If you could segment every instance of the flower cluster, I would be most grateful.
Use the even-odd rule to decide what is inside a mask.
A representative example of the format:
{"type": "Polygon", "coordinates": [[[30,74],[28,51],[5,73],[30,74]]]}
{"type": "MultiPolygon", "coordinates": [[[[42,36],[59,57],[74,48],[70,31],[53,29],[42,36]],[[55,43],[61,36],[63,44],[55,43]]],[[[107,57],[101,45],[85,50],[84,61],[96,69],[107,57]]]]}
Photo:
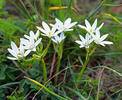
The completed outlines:
{"type": "Polygon", "coordinates": [[[51,39],[54,43],[58,44],[63,40],[65,39],[64,32],[68,31],[72,31],[74,29],[69,29],[72,27],[76,24],[78,23],[76,22],[71,23],[71,18],[66,19],[66,21],[64,23],[60,21],[60,20],[56,18],[55,20],[56,22],[57,23],[48,25],[47,23],[43,21],[42,24],[42,28],[37,26],[37,30],[38,29],[35,35],[33,31],[30,31],[30,36],[26,35],[23,36],[26,38],[20,38],[20,45],[18,48],[14,42],[11,42],[11,50],[9,47],[8,50],[13,57],[7,57],[8,59],[13,60],[17,60],[21,58],[25,57],[32,51],[36,51],[36,48],[40,43],[42,39],[43,38],[39,38],[39,31],[41,31],[41,35],[44,36],[46,36],[51,39]]]}
{"type": "MultiPolygon", "coordinates": [[[[32,51],[36,51],[36,48],[40,43],[42,39],[43,38],[39,38],[40,35],[45,36],[46,36],[51,39],[54,43],[58,44],[62,43],[60,42],[66,38],[66,35],[65,37],[64,32],[68,31],[72,31],[73,30],[72,27],[78,23],[76,22],[71,22],[71,18],[66,19],[63,24],[60,20],[56,18],[55,21],[57,22],[54,24],[49,24],[49,25],[45,22],[43,20],[42,25],[42,27],[38,27],[37,25],[37,29],[38,29],[35,35],[33,31],[30,31],[30,35],[28,36],[29,35],[24,35],[25,38],[20,38],[20,45],[18,48],[14,42],[11,42],[11,48],[12,49],[8,48],[9,53],[15,57],[8,57],[8,59],[14,60],[18,60],[20,58],[25,57],[32,51]],[[41,31],[41,34],[38,32],[41,31]]],[[[86,30],[87,32],[86,37],[85,35],[85,39],[83,36],[79,35],[80,39],[81,40],[78,40],[74,41],[80,45],[80,48],[85,47],[85,48],[89,48],[91,43],[93,42],[100,45],[105,46],[105,44],[113,44],[112,42],[108,41],[103,41],[107,38],[108,34],[106,34],[102,36],[101,37],[100,31],[101,27],[102,29],[103,23],[98,27],[97,26],[97,19],[96,19],[93,24],[94,25],[90,25],[90,24],[86,19],[85,22],[86,26],[81,25],[77,25],[81,28],[86,30]]]]}
{"type": "Polygon", "coordinates": [[[97,19],[96,19],[91,27],[90,22],[89,24],[88,20],[85,20],[85,22],[86,26],[80,25],[78,25],[79,27],[87,31],[88,32],[85,37],[85,38],[80,35],[79,36],[81,40],[76,40],[75,42],[79,44],[80,46],[80,48],[85,47],[85,48],[89,48],[90,44],[93,42],[100,45],[105,46],[105,44],[114,44],[112,42],[108,41],[103,41],[107,38],[108,34],[106,34],[102,36],[100,36],[101,34],[100,35],[100,30],[102,27],[104,23],[102,23],[98,28],[97,25],[97,19]]]}

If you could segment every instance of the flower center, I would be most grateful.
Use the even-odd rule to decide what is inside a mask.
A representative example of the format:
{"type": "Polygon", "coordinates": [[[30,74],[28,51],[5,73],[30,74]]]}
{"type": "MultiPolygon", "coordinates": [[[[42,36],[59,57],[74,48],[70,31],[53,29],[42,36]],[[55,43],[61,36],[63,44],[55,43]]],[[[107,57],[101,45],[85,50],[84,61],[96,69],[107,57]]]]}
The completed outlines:
{"type": "Polygon", "coordinates": [[[63,26],[64,29],[67,27],[63,26]]]}
{"type": "Polygon", "coordinates": [[[90,28],[90,32],[91,31],[94,29],[90,28]]]}
{"type": "Polygon", "coordinates": [[[99,37],[98,40],[101,40],[99,37]]]}
{"type": "Polygon", "coordinates": [[[89,44],[87,43],[89,42],[85,41],[85,45],[89,44]]]}
{"type": "Polygon", "coordinates": [[[49,31],[49,34],[53,33],[51,32],[53,31],[49,31]]]}
{"type": "Polygon", "coordinates": [[[17,53],[17,56],[20,56],[21,54],[22,53],[17,53]]]}

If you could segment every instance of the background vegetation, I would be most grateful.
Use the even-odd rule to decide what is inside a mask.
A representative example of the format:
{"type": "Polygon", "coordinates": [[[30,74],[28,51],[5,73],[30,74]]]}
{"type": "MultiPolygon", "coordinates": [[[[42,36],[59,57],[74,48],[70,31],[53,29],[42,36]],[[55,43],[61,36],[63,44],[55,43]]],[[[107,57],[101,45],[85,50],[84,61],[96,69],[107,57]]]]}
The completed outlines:
{"type": "MultiPolygon", "coordinates": [[[[85,57],[85,49],[79,49],[78,45],[74,42],[78,37],[79,34],[84,35],[85,31],[75,27],[73,32],[67,32],[67,37],[64,44],[64,48],[63,57],[61,63],[61,69],[59,75],[58,84],[54,86],[54,78],[47,82],[46,87],[52,91],[56,93],[65,97],[68,96],[74,100],[122,100],[121,92],[122,90],[122,78],[118,73],[122,74],[122,62],[121,64],[122,54],[122,4],[121,0],[0,0],[0,100],[57,100],[59,99],[51,95],[43,89],[39,87],[35,84],[31,82],[24,78],[25,75],[39,82],[43,83],[42,74],[42,68],[40,62],[30,62],[33,64],[27,66],[23,68],[23,67],[17,64],[17,62],[13,61],[7,59],[7,56],[11,54],[6,49],[10,47],[10,42],[13,41],[19,45],[19,38],[25,34],[29,34],[29,31],[32,30],[36,32],[36,26],[41,26],[41,22],[45,21],[49,23],[54,23],[54,19],[58,18],[63,21],[67,18],[71,17],[73,21],[77,21],[81,24],[84,24],[84,19],[88,19],[92,23],[97,17],[99,26],[103,22],[105,23],[102,29],[103,34],[109,33],[109,40],[113,42],[114,45],[103,47],[99,46],[96,51],[91,58],[89,63],[85,72],[78,88],[76,88],[76,82],[75,80],[77,75],[80,70],[85,57]],[[49,7],[65,7],[56,9],[49,7]],[[99,99],[96,98],[99,97],[99,99]]],[[[51,66],[53,60],[56,60],[53,45],[51,43],[51,47],[49,48],[47,56],[44,59],[46,63],[46,66],[48,70],[48,80],[49,78],[49,74],[51,66]]],[[[44,45],[48,45],[48,42],[45,38],[44,45]]],[[[53,76],[55,73],[56,61],[55,62],[54,67],[53,76]]]]}

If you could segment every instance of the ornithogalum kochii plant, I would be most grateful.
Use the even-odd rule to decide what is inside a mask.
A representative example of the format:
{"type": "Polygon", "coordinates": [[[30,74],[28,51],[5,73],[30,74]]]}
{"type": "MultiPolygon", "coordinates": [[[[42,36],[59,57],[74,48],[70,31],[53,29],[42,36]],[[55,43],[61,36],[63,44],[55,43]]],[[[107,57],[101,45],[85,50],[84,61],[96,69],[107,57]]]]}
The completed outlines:
{"type": "MultiPolygon", "coordinates": [[[[11,42],[11,50],[9,47],[8,50],[13,56],[14,57],[8,57],[8,59],[12,60],[25,61],[28,59],[26,56],[28,56],[31,52],[35,52],[35,54],[33,54],[36,58],[36,59],[40,60],[43,68],[43,78],[44,82],[46,82],[48,77],[47,72],[47,68],[45,63],[44,58],[46,55],[51,44],[51,40],[53,43],[54,49],[57,54],[57,65],[55,74],[56,74],[58,74],[60,70],[60,66],[63,53],[63,44],[65,43],[64,39],[66,38],[67,34],[65,34],[65,32],[69,32],[73,30],[72,27],[75,26],[76,26],[77,22],[71,22],[71,18],[66,19],[63,24],[60,20],[56,18],[55,21],[57,22],[54,24],[48,24],[44,22],[42,22],[42,27],[37,26],[37,31],[35,35],[33,31],[30,31],[30,36],[26,35],[23,36],[26,38],[20,38],[20,45],[18,48],[14,42],[11,42]],[[43,46],[42,40],[43,36],[48,37],[49,41],[49,42],[45,49],[43,50],[41,46],[43,46]]],[[[86,58],[84,63],[83,64],[82,68],[77,77],[77,83],[80,81],[84,71],[87,65],[91,55],[93,54],[96,49],[98,45],[104,46],[107,44],[113,44],[113,43],[109,41],[105,41],[106,37],[107,39],[108,34],[101,36],[100,29],[102,28],[103,24],[103,23],[99,26],[97,28],[97,18],[92,25],[86,20],[85,21],[86,26],[80,25],[77,26],[79,27],[87,31],[87,32],[84,38],[82,35],[79,35],[80,39],[81,40],[77,40],[74,42],[78,43],[80,48],[85,48],[86,50],[86,58]]],[[[67,100],[66,99],[50,91],[49,89],[42,85],[38,83],[38,85],[42,86],[46,91],[51,93],[53,95],[63,100],[67,100]]],[[[58,81],[58,76],[56,75],[54,81],[56,85],[58,81]]],[[[36,81],[29,79],[30,80],[35,83],[37,83],[36,81]]],[[[29,59],[31,59],[30,55],[29,57],[29,59]]],[[[67,99],[71,100],[70,98],[67,99]]],[[[33,56],[32,57],[33,59],[33,56]]]]}

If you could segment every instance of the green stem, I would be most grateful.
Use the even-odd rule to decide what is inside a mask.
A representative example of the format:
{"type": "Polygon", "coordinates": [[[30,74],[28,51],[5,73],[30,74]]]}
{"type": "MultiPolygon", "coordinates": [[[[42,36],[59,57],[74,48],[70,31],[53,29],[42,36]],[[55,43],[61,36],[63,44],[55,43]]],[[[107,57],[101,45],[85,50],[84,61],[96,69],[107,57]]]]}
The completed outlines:
{"type": "Polygon", "coordinates": [[[90,53],[88,48],[87,53],[85,63],[84,63],[82,68],[77,79],[77,82],[79,82],[81,78],[86,67],[88,63],[90,57],[94,52],[96,49],[96,45],[91,51],[90,53]]]}
{"type": "Polygon", "coordinates": [[[89,56],[90,57],[87,51],[87,55],[86,58],[85,63],[84,63],[82,68],[77,79],[77,82],[79,82],[84,71],[86,67],[89,60],[89,56]]]}
{"type": "MultiPolygon", "coordinates": [[[[60,65],[62,57],[63,49],[63,41],[59,44],[58,55],[58,59],[57,63],[56,74],[58,73],[60,69],[60,65]]],[[[56,76],[55,80],[55,84],[57,84],[58,76],[56,76]]]]}
{"type": "Polygon", "coordinates": [[[51,44],[51,39],[50,39],[48,44],[44,51],[43,52],[41,56],[43,59],[47,53],[48,49],[51,44]]]}
{"type": "MultiPolygon", "coordinates": [[[[56,74],[59,72],[61,59],[60,58],[59,56],[58,58],[56,71],[56,74]]],[[[58,76],[56,76],[55,79],[55,84],[57,84],[58,76]]]]}
{"type": "Polygon", "coordinates": [[[45,59],[41,59],[41,61],[43,69],[43,74],[44,82],[48,81],[47,80],[47,73],[46,66],[44,60],[45,59]]]}
{"type": "Polygon", "coordinates": [[[42,57],[41,60],[42,65],[43,69],[43,71],[44,83],[47,79],[47,71],[45,63],[44,58],[47,53],[48,49],[51,44],[51,39],[50,39],[48,44],[44,51],[43,52],[41,56],[42,57]]]}

